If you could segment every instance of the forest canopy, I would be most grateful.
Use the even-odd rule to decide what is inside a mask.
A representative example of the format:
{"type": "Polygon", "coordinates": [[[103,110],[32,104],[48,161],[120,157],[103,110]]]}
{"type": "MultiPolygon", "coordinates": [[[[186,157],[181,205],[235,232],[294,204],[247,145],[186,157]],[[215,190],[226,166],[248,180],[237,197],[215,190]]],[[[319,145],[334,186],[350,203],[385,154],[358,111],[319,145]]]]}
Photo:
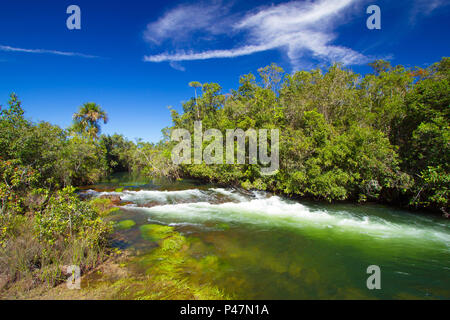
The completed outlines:
{"type": "Polygon", "coordinates": [[[220,84],[208,83],[201,85],[201,95],[195,97],[183,104],[183,114],[172,111],[174,127],[168,129],[185,128],[193,132],[194,121],[202,120],[204,130],[215,128],[223,132],[227,129],[271,129],[276,128],[280,130],[280,169],[275,176],[265,177],[261,174],[261,165],[185,165],[181,168],[184,175],[221,183],[239,185],[248,189],[252,188],[327,201],[377,201],[444,211],[448,210],[449,162],[450,58],[445,58],[426,69],[419,68],[409,69],[402,66],[392,66],[388,61],[376,61],[371,64],[373,71],[363,77],[335,63],[326,71],[318,69],[287,74],[279,67],[274,64],[258,70],[258,75],[248,74],[240,77],[240,87],[229,94],[222,94],[220,84]]]}
{"type": "Polygon", "coordinates": [[[426,69],[395,66],[386,61],[376,61],[371,64],[373,71],[363,76],[336,64],[325,70],[300,71],[288,74],[275,64],[259,69],[257,75],[249,74],[241,76],[238,89],[225,94],[219,84],[190,82],[194,96],[182,105],[182,114],[172,109],[173,126],[163,129],[164,139],[157,143],[129,140],[120,134],[108,135],[101,134],[101,122],[106,123],[109,115],[96,103],[85,103],[74,116],[74,123],[70,128],[64,129],[46,122],[35,123],[26,119],[20,100],[13,93],[7,107],[0,110],[0,161],[2,213],[16,206],[18,211],[27,211],[26,202],[23,198],[30,190],[42,188],[52,192],[68,186],[78,186],[94,183],[111,172],[128,171],[139,172],[150,177],[193,178],[251,189],[266,190],[291,196],[306,197],[324,201],[376,201],[418,208],[448,211],[449,164],[450,57],[442,60],[426,69]],[[228,129],[280,129],[280,168],[274,176],[262,176],[260,164],[228,165],[174,165],[171,160],[171,151],[175,143],[170,141],[170,134],[175,129],[187,129],[193,134],[194,121],[202,121],[203,130],[214,128],[224,132],[228,129]]]}

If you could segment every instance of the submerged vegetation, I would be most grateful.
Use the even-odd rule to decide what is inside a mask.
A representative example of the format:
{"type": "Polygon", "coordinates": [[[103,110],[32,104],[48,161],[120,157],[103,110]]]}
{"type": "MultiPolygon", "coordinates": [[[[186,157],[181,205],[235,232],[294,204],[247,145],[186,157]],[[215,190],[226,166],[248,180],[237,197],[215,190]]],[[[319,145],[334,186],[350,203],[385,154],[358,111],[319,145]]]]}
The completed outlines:
{"type": "MultiPolygon", "coordinates": [[[[237,90],[224,94],[219,84],[191,82],[195,96],[183,104],[183,113],[172,110],[173,127],[163,129],[164,139],[157,143],[128,141],[123,135],[101,135],[101,121],[108,122],[107,113],[95,103],[85,103],[73,117],[74,123],[70,128],[64,129],[46,122],[35,123],[25,118],[20,99],[13,93],[7,107],[0,109],[0,289],[21,286],[28,288],[44,283],[53,286],[64,280],[64,265],[80,265],[83,272],[94,268],[104,261],[108,253],[108,235],[115,229],[127,230],[135,227],[135,221],[129,220],[112,225],[103,218],[115,209],[110,199],[81,200],[74,187],[95,183],[112,172],[131,171],[151,177],[193,178],[251,189],[255,189],[331,202],[348,200],[357,202],[378,201],[411,208],[423,208],[448,214],[450,146],[450,58],[445,58],[426,69],[392,66],[383,60],[372,63],[373,72],[362,76],[335,64],[325,72],[319,69],[288,74],[274,64],[259,70],[259,78],[251,74],[242,76],[237,90]],[[201,121],[205,129],[280,129],[280,168],[273,176],[261,175],[262,164],[224,165],[174,165],[171,160],[171,151],[175,143],[169,140],[173,129],[187,129],[193,134],[195,121],[201,121]]],[[[205,297],[220,298],[226,297],[217,289],[190,283],[182,276],[181,266],[198,268],[200,264],[185,255],[189,241],[170,227],[143,224],[140,228],[142,238],[159,243],[159,247],[139,261],[144,264],[152,260],[151,277],[153,286],[160,280],[160,293],[146,291],[144,282],[140,282],[142,293],[133,298],[205,297]],[[172,284],[173,292],[165,289],[172,284]]],[[[218,262],[212,256],[201,262],[211,268],[218,262]]],[[[119,289],[130,284],[124,279],[116,284],[119,289]]]]}

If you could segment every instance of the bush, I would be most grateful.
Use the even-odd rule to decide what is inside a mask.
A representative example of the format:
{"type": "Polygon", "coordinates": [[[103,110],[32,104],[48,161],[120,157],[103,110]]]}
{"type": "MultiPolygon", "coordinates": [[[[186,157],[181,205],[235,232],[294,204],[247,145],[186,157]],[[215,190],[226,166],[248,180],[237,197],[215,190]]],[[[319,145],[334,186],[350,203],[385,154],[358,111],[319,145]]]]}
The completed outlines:
{"type": "Polygon", "coordinates": [[[75,193],[74,187],[66,187],[51,197],[47,206],[43,212],[35,214],[35,224],[37,235],[40,241],[44,241],[50,244],[54,244],[58,241],[67,241],[73,239],[87,239],[91,241],[93,245],[98,245],[105,241],[105,235],[109,232],[109,227],[102,221],[97,210],[91,204],[81,201],[75,193]]]}
{"type": "Polygon", "coordinates": [[[8,283],[21,281],[27,284],[25,289],[39,283],[46,283],[51,287],[64,280],[65,276],[63,272],[64,266],[77,265],[83,271],[93,268],[104,259],[107,253],[107,236],[112,230],[111,224],[103,221],[100,216],[102,211],[90,203],[81,201],[76,194],[73,187],[66,187],[48,198],[48,203],[41,212],[36,212],[34,216],[12,215],[2,215],[0,221],[3,229],[7,226],[2,248],[0,248],[0,274],[7,278],[8,283]],[[4,223],[7,216],[9,218],[8,223],[4,223]]]}

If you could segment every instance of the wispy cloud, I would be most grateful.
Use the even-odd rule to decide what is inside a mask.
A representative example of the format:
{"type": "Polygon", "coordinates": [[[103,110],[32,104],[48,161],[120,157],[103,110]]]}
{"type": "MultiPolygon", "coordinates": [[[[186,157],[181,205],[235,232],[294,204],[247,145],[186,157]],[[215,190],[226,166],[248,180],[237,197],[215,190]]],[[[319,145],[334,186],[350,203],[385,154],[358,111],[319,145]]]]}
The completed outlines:
{"type": "Polygon", "coordinates": [[[236,36],[243,38],[243,44],[237,47],[223,50],[210,50],[198,52],[176,49],[175,53],[162,53],[154,55],[145,56],[144,60],[150,62],[203,60],[217,58],[230,58],[248,55],[269,50],[278,49],[284,51],[289,58],[294,68],[299,68],[303,63],[306,57],[315,59],[324,62],[341,62],[347,65],[367,63],[368,59],[364,55],[349,48],[332,44],[337,36],[334,31],[343,21],[344,14],[351,10],[352,6],[362,0],[320,0],[316,1],[294,1],[274,6],[258,8],[250,13],[223,17],[215,17],[216,12],[220,11],[216,2],[210,9],[201,8],[207,14],[199,18],[194,18],[198,15],[189,6],[179,7],[169,12],[158,21],[148,26],[146,39],[156,44],[169,39],[176,42],[180,35],[184,37],[200,30],[210,34],[227,34],[232,38],[236,36]],[[223,21],[213,31],[205,21],[223,21]],[[192,27],[185,27],[184,23],[178,24],[179,21],[184,21],[185,17],[189,17],[192,27]]]}
{"type": "Polygon", "coordinates": [[[229,6],[224,6],[221,2],[216,0],[207,4],[203,3],[189,4],[181,5],[167,12],[158,20],[147,25],[147,27],[144,33],[144,37],[148,42],[159,45],[166,40],[170,39],[175,43],[192,40],[192,35],[197,32],[208,33],[213,35],[223,33],[230,22],[231,16],[228,15],[229,11],[229,6]]]}
{"type": "Polygon", "coordinates": [[[447,0],[414,0],[411,6],[410,20],[411,24],[415,24],[416,23],[419,16],[428,16],[432,14],[435,10],[441,7],[446,6],[450,4],[447,0]]]}
{"type": "Polygon", "coordinates": [[[151,56],[145,57],[145,61],[153,62],[174,61],[182,61],[203,60],[215,58],[230,58],[242,56],[247,55],[258,52],[266,51],[278,47],[271,45],[261,45],[259,46],[246,46],[239,48],[227,50],[214,50],[201,52],[197,53],[191,52],[180,52],[172,55],[168,54],[162,54],[151,56]]]}
{"type": "Polygon", "coordinates": [[[72,56],[86,58],[92,59],[93,58],[99,58],[98,56],[90,55],[74,52],[67,52],[54,50],[36,49],[30,49],[20,48],[2,45],[0,45],[0,51],[7,52],[20,52],[24,53],[45,54],[50,54],[64,56],[72,56]]]}
{"type": "Polygon", "coordinates": [[[170,65],[173,69],[184,72],[186,69],[182,65],[175,61],[170,61],[170,65]]]}

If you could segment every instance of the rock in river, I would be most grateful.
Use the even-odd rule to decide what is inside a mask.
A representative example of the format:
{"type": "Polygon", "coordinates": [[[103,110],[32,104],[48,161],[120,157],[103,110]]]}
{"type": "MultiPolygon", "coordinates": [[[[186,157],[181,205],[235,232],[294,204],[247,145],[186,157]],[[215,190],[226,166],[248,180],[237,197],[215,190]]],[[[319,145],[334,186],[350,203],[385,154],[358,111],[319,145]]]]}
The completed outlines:
{"type": "Polygon", "coordinates": [[[111,200],[112,204],[117,205],[121,203],[122,199],[121,200],[120,196],[116,195],[104,195],[99,198],[106,199],[107,199],[111,200]]]}

